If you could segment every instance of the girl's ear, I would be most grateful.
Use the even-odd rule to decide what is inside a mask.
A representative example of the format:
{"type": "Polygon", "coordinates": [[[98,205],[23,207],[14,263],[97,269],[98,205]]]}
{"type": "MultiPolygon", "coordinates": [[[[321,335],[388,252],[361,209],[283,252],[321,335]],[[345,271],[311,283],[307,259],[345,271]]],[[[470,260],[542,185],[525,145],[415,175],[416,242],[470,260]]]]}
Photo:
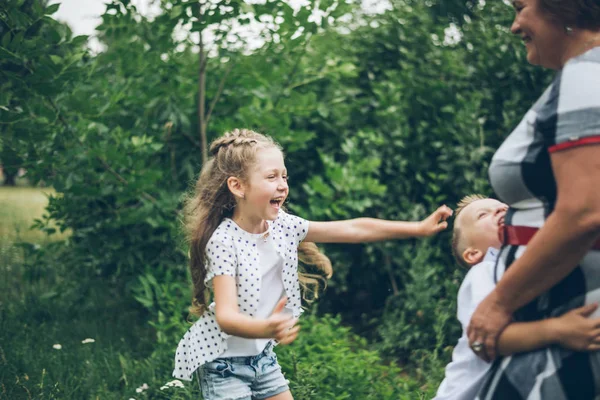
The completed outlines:
{"type": "Polygon", "coordinates": [[[484,256],[483,252],[477,249],[470,247],[468,247],[462,254],[462,256],[466,263],[470,265],[471,266],[481,262],[484,256]]]}
{"type": "Polygon", "coordinates": [[[244,199],[245,195],[245,187],[243,183],[239,178],[235,177],[229,177],[227,180],[227,184],[228,188],[233,195],[237,198],[242,199],[244,199]]]}

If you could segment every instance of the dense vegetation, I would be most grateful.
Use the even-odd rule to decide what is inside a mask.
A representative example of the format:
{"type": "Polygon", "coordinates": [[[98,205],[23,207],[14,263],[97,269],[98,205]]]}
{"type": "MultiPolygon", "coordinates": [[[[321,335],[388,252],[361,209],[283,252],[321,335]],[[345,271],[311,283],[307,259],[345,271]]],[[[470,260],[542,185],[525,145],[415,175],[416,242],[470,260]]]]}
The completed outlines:
{"type": "MultiPolygon", "coordinates": [[[[128,0],[111,0],[97,30],[104,50],[95,54],[86,49],[87,37],[74,37],[67,26],[51,18],[59,6],[36,0],[4,0],[0,6],[0,159],[7,173],[23,166],[31,183],[51,186],[61,195],[51,195],[47,211],[34,225],[48,234],[69,233],[42,245],[0,237],[2,291],[0,295],[0,398],[190,398],[198,393],[197,385],[159,390],[169,379],[175,345],[190,323],[186,322],[190,291],[179,213],[182,197],[202,166],[204,143],[234,127],[247,127],[274,136],[286,150],[291,190],[288,208],[304,218],[319,220],[369,216],[416,221],[443,203],[453,206],[461,196],[474,192],[491,193],[485,172],[494,149],[541,91],[549,75],[526,65],[520,43],[508,32],[513,10],[501,1],[393,0],[388,11],[373,15],[364,13],[357,4],[334,1],[311,1],[296,11],[280,0],[251,5],[239,0],[160,0],[161,14],[152,20],[142,16],[128,0]],[[63,350],[51,349],[57,334],[64,333],[63,350]],[[257,38],[246,38],[244,27],[256,27],[257,38]],[[85,337],[95,337],[96,343],[80,344],[85,337]],[[135,393],[145,381],[151,389],[135,393]]],[[[325,247],[336,271],[324,296],[311,309],[298,342],[278,352],[297,399],[412,399],[433,394],[460,331],[454,316],[456,292],[462,275],[451,259],[448,232],[431,239],[364,245],[334,245],[325,247]]]]}

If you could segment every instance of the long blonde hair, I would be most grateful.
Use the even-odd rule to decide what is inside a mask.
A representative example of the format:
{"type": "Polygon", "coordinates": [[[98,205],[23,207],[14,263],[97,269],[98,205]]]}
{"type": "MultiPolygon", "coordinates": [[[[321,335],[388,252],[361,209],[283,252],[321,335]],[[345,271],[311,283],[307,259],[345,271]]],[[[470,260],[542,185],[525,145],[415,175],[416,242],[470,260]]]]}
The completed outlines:
{"type": "MultiPolygon", "coordinates": [[[[232,176],[247,182],[249,168],[256,162],[256,154],[259,149],[272,148],[282,149],[272,138],[250,130],[236,129],[215,140],[210,145],[210,157],[203,167],[195,186],[195,190],[186,200],[184,210],[185,228],[190,250],[190,269],[193,286],[192,304],[190,310],[191,314],[199,316],[203,314],[210,300],[210,294],[204,282],[206,274],[206,248],[210,238],[223,219],[227,217],[231,218],[236,204],[235,198],[228,188],[227,179],[232,176]]],[[[303,298],[309,302],[317,298],[321,285],[325,286],[326,282],[332,275],[332,267],[329,258],[321,253],[315,244],[302,242],[298,249],[302,269],[311,266],[319,273],[299,272],[299,280],[303,290],[303,298]]]]}

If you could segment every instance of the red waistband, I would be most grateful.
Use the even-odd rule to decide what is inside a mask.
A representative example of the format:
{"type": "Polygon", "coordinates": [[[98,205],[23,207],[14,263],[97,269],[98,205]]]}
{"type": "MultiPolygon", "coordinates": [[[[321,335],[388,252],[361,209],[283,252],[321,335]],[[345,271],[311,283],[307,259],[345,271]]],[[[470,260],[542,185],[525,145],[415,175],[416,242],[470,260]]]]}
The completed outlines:
{"type": "MultiPolygon", "coordinates": [[[[504,238],[503,243],[506,245],[527,245],[531,239],[535,234],[538,230],[538,228],[523,226],[513,226],[509,225],[504,227],[504,238]]],[[[600,240],[596,241],[592,248],[596,250],[600,250],[600,240]]]]}

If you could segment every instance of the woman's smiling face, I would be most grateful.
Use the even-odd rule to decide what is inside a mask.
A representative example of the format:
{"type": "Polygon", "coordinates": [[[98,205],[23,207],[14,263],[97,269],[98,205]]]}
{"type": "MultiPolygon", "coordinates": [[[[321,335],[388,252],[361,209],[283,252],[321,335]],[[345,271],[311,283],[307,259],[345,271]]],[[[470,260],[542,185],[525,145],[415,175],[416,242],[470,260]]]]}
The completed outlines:
{"type": "Polygon", "coordinates": [[[567,36],[565,31],[565,27],[558,22],[552,20],[548,13],[543,10],[540,4],[540,0],[514,0],[512,3],[516,13],[511,29],[512,33],[521,37],[527,49],[527,59],[529,63],[553,69],[560,69],[562,65],[567,43],[567,36]]]}

